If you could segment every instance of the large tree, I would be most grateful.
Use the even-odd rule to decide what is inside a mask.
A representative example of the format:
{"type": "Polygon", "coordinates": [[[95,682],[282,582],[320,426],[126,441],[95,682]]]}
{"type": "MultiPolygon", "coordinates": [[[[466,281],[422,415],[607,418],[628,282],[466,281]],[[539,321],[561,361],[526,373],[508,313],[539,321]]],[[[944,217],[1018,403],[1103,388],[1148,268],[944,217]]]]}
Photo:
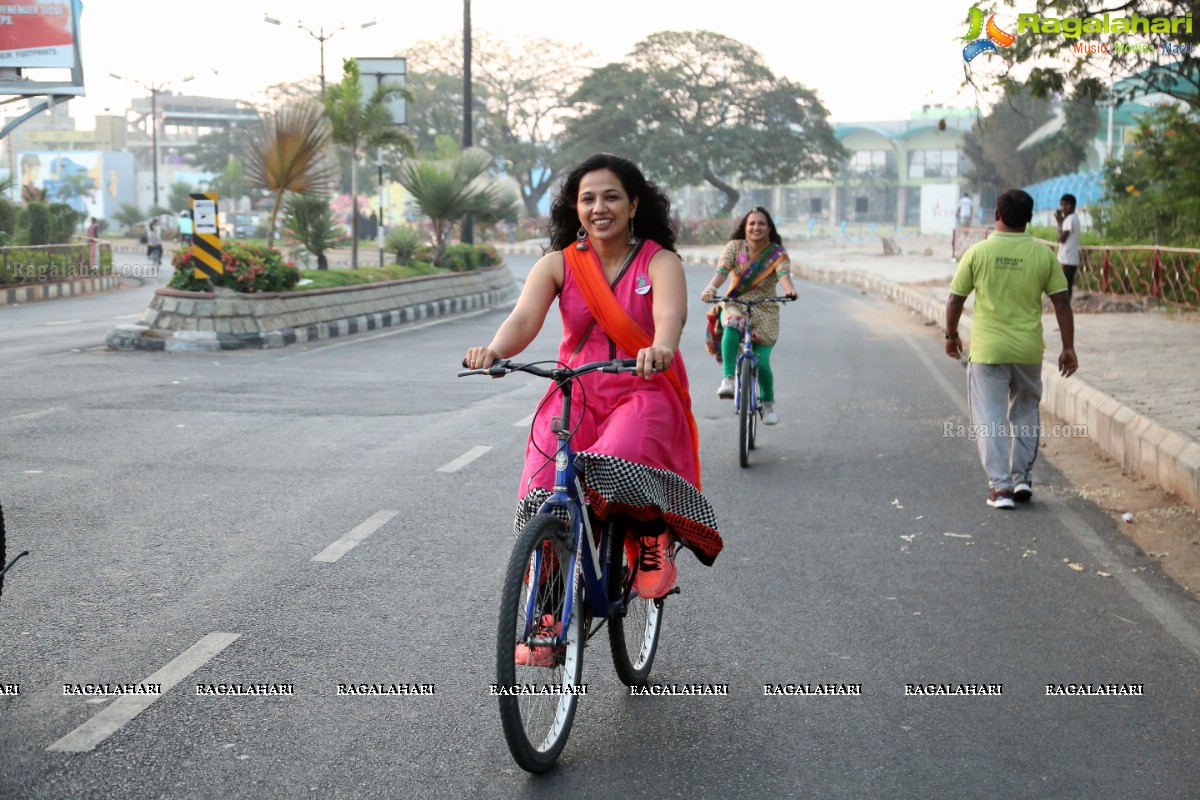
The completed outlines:
{"type": "Polygon", "coordinates": [[[832,174],[846,155],[827,121],[828,113],[812,90],[773,74],[757,51],[737,41],[709,31],[655,33],[638,43],[624,62],[610,64],[591,73],[571,98],[580,115],[566,124],[570,152],[577,157],[596,151],[612,151],[638,161],[647,172],[678,187],[709,183],[726,195],[721,213],[729,216],[741,196],[735,182],[786,183],[802,176],[832,174]]]}
{"type": "MultiPolygon", "coordinates": [[[[571,110],[569,98],[596,57],[581,47],[546,38],[501,39],[487,34],[472,34],[472,86],[475,143],[491,152],[519,186],[522,202],[529,216],[540,216],[538,206],[566,164],[556,151],[555,140],[571,110]]],[[[432,147],[436,135],[462,130],[462,43],[456,36],[416,43],[408,52],[410,80],[417,108],[414,124],[425,149],[432,147]],[[428,105],[421,108],[421,97],[427,98],[428,105]]]]}
{"type": "Polygon", "coordinates": [[[1031,15],[1037,15],[1037,28],[1027,24],[1023,31],[1014,23],[1015,42],[1010,46],[998,48],[995,53],[974,59],[965,66],[967,81],[982,89],[999,76],[1025,83],[1036,96],[1054,95],[1095,99],[1105,98],[1113,85],[1118,101],[1148,94],[1164,94],[1195,106],[1200,104],[1200,26],[1190,23],[1191,31],[1184,31],[1183,19],[1194,12],[1195,0],[1035,0],[1031,11],[1029,0],[1004,0],[1005,5],[1014,10],[1008,15],[1032,21],[1031,15]],[[1136,14],[1140,19],[1166,18],[1170,33],[1111,31],[1118,19],[1129,20],[1136,14]],[[1140,45],[1153,44],[1152,50],[1130,49],[1128,45],[1140,45]],[[1103,19],[1108,18],[1108,32],[1103,32],[1103,19]]]}
{"type": "Polygon", "coordinates": [[[1062,102],[1059,111],[1066,118],[1062,128],[1052,138],[1021,150],[1019,146],[1035,131],[1055,116],[1055,104],[1048,99],[1036,97],[1024,86],[1010,83],[1003,98],[984,116],[978,118],[964,142],[964,151],[970,163],[965,175],[973,188],[999,191],[1010,186],[1025,186],[1059,175],[1075,171],[1084,163],[1089,145],[1097,132],[1098,120],[1094,104],[1084,99],[1075,99],[1062,102]]]}
{"type": "Polygon", "coordinates": [[[359,236],[358,226],[357,165],[359,159],[379,148],[396,149],[411,155],[414,149],[411,136],[395,124],[387,102],[398,96],[409,98],[408,92],[398,85],[384,82],[379,83],[369,96],[365,96],[360,70],[355,59],[346,59],[343,63],[343,77],[340,83],[328,87],[324,102],[327,117],[330,121],[333,141],[345,147],[351,154],[352,242],[351,267],[357,268],[359,236]]]}

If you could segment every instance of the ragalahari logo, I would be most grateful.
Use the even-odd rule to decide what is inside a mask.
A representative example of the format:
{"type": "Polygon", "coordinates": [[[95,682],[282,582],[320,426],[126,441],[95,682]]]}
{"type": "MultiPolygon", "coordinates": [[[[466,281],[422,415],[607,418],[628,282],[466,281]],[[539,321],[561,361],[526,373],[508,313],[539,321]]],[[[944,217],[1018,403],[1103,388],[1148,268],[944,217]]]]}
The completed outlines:
{"type": "Polygon", "coordinates": [[[994,14],[989,17],[985,27],[983,22],[984,16],[983,11],[977,7],[971,7],[968,17],[969,30],[962,40],[971,42],[963,48],[964,61],[968,63],[983,52],[998,52],[998,46],[1006,48],[1012,45],[1016,40],[1015,36],[1000,29],[996,23],[994,14]],[[986,30],[986,38],[977,38],[986,30]]]}

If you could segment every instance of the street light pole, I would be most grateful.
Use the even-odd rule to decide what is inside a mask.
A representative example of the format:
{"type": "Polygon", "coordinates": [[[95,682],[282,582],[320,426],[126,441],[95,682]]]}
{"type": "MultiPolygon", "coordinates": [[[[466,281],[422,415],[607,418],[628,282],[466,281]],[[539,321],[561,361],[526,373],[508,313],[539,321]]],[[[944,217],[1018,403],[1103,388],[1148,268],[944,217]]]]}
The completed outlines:
{"type": "MultiPolygon", "coordinates": [[[[295,23],[285,23],[276,18],[272,17],[268,14],[264,14],[264,22],[275,25],[288,25],[302,30],[307,33],[319,43],[320,53],[320,94],[324,99],[326,89],[324,47],[324,43],[340,31],[345,29],[346,25],[342,24],[327,35],[324,31],[324,25],[319,26],[319,33],[312,30],[299,21],[295,23]]],[[[373,19],[357,26],[364,29],[376,25],[376,20],[373,19]]]]}
{"type": "Polygon", "coordinates": [[[158,157],[157,129],[158,125],[157,100],[158,87],[152,86],[150,89],[152,104],[151,135],[152,141],[152,164],[153,186],[153,202],[155,208],[159,207],[158,157]]]}
{"type": "MultiPolygon", "coordinates": [[[[152,168],[153,190],[153,200],[155,208],[159,206],[158,153],[157,129],[158,125],[157,94],[174,81],[148,84],[136,79],[124,77],[110,72],[110,77],[119,80],[129,81],[138,85],[150,93],[152,106],[151,121],[152,168]]],[[[193,80],[193,76],[187,76],[177,82],[184,83],[193,80]]]]}

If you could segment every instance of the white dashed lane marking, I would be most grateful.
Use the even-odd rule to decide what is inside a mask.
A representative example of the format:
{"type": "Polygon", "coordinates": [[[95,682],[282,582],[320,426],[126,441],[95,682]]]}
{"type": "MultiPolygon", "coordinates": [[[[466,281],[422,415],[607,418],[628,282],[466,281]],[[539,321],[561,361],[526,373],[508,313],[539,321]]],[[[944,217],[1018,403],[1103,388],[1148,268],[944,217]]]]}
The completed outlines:
{"type": "Polygon", "coordinates": [[[337,540],[311,559],[312,563],[335,563],[350,550],[398,515],[399,511],[391,510],[381,510],[356,527],[344,536],[337,540]]]}
{"type": "Polygon", "coordinates": [[[236,640],[241,634],[216,632],[207,635],[156,672],[139,682],[145,684],[161,684],[161,694],[129,695],[120,697],[93,717],[51,745],[47,750],[62,752],[89,752],[159,699],[168,691],[217,655],[236,640]]]}
{"type": "Polygon", "coordinates": [[[464,454],[437,469],[436,472],[451,473],[456,472],[466,466],[494,448],[490,445],[480,445],[473,448],[464,454]]]}

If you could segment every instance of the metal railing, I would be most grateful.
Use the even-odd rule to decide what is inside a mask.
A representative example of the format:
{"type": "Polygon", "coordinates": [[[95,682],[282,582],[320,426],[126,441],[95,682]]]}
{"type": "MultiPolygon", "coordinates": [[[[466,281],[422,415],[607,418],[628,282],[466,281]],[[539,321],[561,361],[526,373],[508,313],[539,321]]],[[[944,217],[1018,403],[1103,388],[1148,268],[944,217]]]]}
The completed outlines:
{"type": "MultiPolygon", "coordinates": [[[[1132,295],[1154,298],[1162,302],[1200,308],[1200,249],[1154,246],[1123,246],[1089,245],[1080,247],[1080,263],[1075,282],[1076,289],[1107,294],[1132,295]]],[[[986,238],[992,228],[956,228],[952,242],[953,257],[957,260],[972,245],[986,238]]],[[[1058,252],[1058,243],[1041,239],[1035,239],[1058,252]]]]}
{"type": "Polygon", "coordinates": [[[66,244],[18,246],[0,247],[0,286],[17,286],[35,283],[55,282],[113,275],[111,243],[101,240],[89,241],[85,238],[74,243],[66,244]]]}

